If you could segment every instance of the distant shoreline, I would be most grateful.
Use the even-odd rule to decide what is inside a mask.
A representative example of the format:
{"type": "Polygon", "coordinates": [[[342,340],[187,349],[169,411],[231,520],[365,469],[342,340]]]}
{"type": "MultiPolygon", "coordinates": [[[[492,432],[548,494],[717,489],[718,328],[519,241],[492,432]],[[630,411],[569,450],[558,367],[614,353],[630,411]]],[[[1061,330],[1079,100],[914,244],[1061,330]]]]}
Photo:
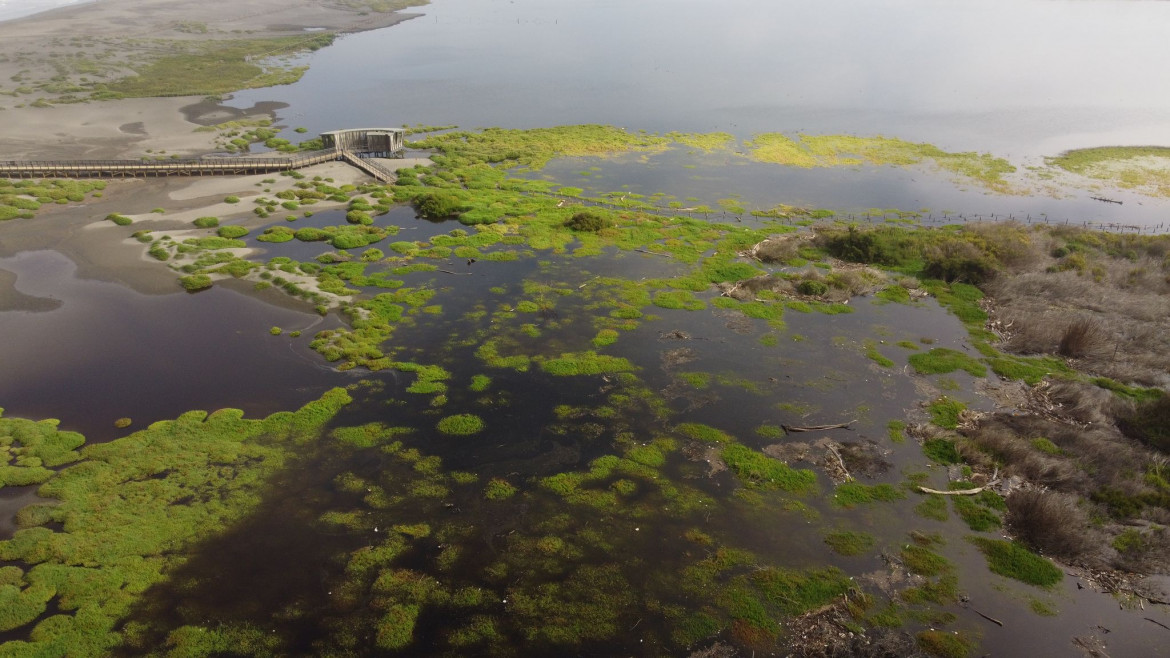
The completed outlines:
{"type": "Polygon", "coordinates": [[[12,1],[0,3],[0,23],[4,23],[18,20],[56,10],[73,8],[80,5],[93,3],[101,0],[21,0],[13,5],[12,1]]]}

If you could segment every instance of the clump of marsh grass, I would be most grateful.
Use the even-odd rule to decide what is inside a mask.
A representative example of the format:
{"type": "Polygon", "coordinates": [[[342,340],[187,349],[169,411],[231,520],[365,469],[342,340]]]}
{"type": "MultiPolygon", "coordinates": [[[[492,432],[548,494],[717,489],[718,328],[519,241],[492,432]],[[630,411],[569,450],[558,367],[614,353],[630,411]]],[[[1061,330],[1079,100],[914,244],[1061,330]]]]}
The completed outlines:
{"type": "Polygon", "coordinates": [[[1068,560],[1080,559],[1097,550],[1102,545],[1102,539],[1096,529],[1092,527],[1088,512],[1073,495],[1041,489],[1023,489],[1014,492],[1005,499],[1008,509],[1006,520],[1009,528],[1014,535],[1030,547],[1044,554],[1068,560]]]}
{"type": "Polygon", "coordinates": [[[1107,339],[1107,335],[1100,322],[1093,318],[1080,318],[1073,321],[1064,331],[1057,350],[1060,355],[1072,358],[1083,358],[1100,352],[1105,346],[1107,339]]]}

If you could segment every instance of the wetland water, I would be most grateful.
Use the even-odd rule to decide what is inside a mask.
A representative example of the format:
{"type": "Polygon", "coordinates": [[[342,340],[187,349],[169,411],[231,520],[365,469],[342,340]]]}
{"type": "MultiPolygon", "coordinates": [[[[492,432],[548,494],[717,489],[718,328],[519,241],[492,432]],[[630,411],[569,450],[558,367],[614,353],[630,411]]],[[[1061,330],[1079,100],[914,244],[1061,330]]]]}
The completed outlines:
{"type": "MultiPolygon", "coordinates": [[[[1170,7],[1158,2],[948,2],[909,0],[888,3],[738,0],[720,4],[668,0],[628,3],[599,0],[572,2],[439,0],[421,10],[425,15],[390,29],[346,36],[311,58],[312,68],[297,85],[236,93],[233,107],[275,100],[291,105],[280,115],[288,126],[304,126],[315,132],[344,126],[412,124],[523,128],[581,123],[611,124],[633,130],[727,132],[742,140],[766,132],[887,136],[933,144],[945,150],[990,152],[1024,168],[1070,148],[1170,143],[1170,93],[1135,62],[1170,60],[1170,48],[1160,28],[1170,20],[1170,7]]],[[[918,171],[868,167],[858,169],[775,172],[763,177],[732,168],[726,178],[751,178],[731,185],[749,202],[765,207],[778,196],[850,213],[876,207],[983,215],[1000,215],[1151,226],[1163,223],[1170,204],[1121,192],[1123,206],[1092,201],[1088,192],[1049,191],[1041,182],[1030,195],[1004,197],[969,186],[960,192],[943,176],[918,171]]]]}
{"type": "MultiPolygon", "coordinates": [[[[0,401],[5,417],[56,418],[98,443],[193,409],[242,408],[250,418],[299,406],[331,387],[361,382],[320,441],[273,445],[233,462],[234,448],[148,461],[102,453],[131,478],[118,486],[95,480],[96,509],[131,503],[142,490],[170,501],[166,527],[181,537],[119,555],[125,536],[108,538],[113,549],[68,564],[111,574],[115,593],[154,583],[109,622],[132,646],[249,654],[478,654],[683,655],[719,639],[762,655],[787,641],[775,621],[865,589],[879,598],[863,616],[874,624],[962,631],[990,655],[1070,655],[1070,638],[1108,626],[1111,655],[1165,655],[1148,622],[1068,579],[1046,590],[991,574],[954,508],[927,518],[906,484],[947,480],[913,439],[897,441],[890,422],[923,418],[920,403],[944,394],[985,410],[972,375],[915,376],[906,365],[908,355],[939,347],[974,354],[965,326],[930,298],[902,305],[863,295],[844,305],[738,305],[709,287],[690,295],[681,245],[678,258],[615,248],[552,250],[535,230],[470,251],[458,222],[425,222],[403,205],[373,219],[398,231],[386,240],[460,245],[424,261],[436,268],[395,272],[395,263],[369,265],[363,275],[387,274],[386,286],[350,284],[368,297],[385,293],[401,318],[381,350],[396,363],[440,367],[446,376],[430,380],[410,367],[337,372],[307,345],[316,331],[341,327],[340,317],[276,307],[222,284],[193,295],[142,296],[115,284],[76,279],[72,262],[53,251],[24,252],[0,261],[20,295],[45,301],[33,311],[0,310],[0,401]],[[952,575],[978,611],[1008,622],[996,628],[945,592],[933,603],[880,593],[870,583],[915,541],[948,559],[902,586],[932,584],[942,591],[952,575]],[[183,536],[184,510],[235,499],[217,494],[265,459],[281,462],[240,502],[183,536]],[[839,488],[829,477],[825,437],[840,445],[865,488],[839,488]],[[856,556],[827,551],[827,537],[856,532],[871,543],[856,556]],[[474,413],[486,429],[441,432],[444,420],[474,413]],[[205,479],[177,475],[171,461],[210,464],[205,479]],[[144,555],[165,565],[165,580],[134,571],[144,555]],[[781,426],[839,424],[850,428],[784,435],[781,426]],[[811,474],[811,484],[761,456],[778,455],[811,474]],[[126,431],[111,427],[121,415],[136,419],[126,431]]],[[[1170,139],[1170,99],[1124,61],[1164,56],[1162,3],[870,3],[732,2],[718,8],[687,2],[440,2],[400,27],[349,36],[312,57],[310,73],[296,86],[238,93],[231,103],[284,102],[281,123],[312,129],[412,123],[529,127],[585,122],[651,130],[788,131],[877,134],[1033,159],[1066,147],[1170,139]],[[1085,95],[1085,72],[1097,72],[1106,89],[1085,95]],[[1030,64],[1008,82],[1000,73],[1022,57],[1030,64]]],[[[756,209],[783,203],[841,209],[889,208],[1011,213],[1091,213],[1094,221],[1157,221],[1159,204],[1101,209],[1076,198],[1003,197],[959,190],[943,176],[880,168],[788,171],[723,155],[671,153],[562,161],[523,175],[604,192],[662,193],[707,204],[732,195],[756,209]]],[[[273,256],[307,263],[331,248],[320,242],[257,243],[254,230],[247,243],[273,256]]],[[[32,500],[32,487],[5,487],[0,508],[10,514],[32,500]]],[[[343,211],[324,211],[290,224],[292,228],[344,224],[343,211]]],[[[706,241],[700,255],[714,256],[714,237],[687,225],[684,239],[706,241]]],[[[28,568],[30,552],[6,555],[1,565],[28,568]]],[[[29,640],[29,628],[13,627],[0,640],[29,640]]],[[[768,272],[817,270],[805,261],[768,272]]],[[[182,442],[200,446],[195,429],[182,442]]]]}

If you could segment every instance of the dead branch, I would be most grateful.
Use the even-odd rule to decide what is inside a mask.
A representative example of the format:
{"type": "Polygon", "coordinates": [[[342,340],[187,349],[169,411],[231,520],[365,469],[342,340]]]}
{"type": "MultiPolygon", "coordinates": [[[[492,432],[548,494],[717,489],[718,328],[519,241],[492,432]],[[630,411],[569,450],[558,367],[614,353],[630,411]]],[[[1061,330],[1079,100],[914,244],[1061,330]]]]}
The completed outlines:
{"type": "Polygon", "coordinates": [[[985,619],[1002,627],[1005,625],[999,620],[989,616],[983,613],[972,607],[968,608],[985,619]]]}
{"type": "Polygon", "coordinates": [[[852,420],[845,423],[813,426],[800,426],[780,425],[784,430],[791,433],[796,432],[805,432],[820,431],[843,428],[848,429],[850,425],[856,422],[856,420],[852,420]]]}
{"type": "Polygon", "coordinates": [[[919,486],[918,490],[923,493],[943,495],[976,495],[993,486],[1001,481],[997,479],[987,483],[986,485],[970,489],[958,490],[949,490],[945,491],[919,486]]]}
{"type": "Polygon", "coordinates": [[[835,456],[844,474],[844,478],[846,482],[855,480],[849,472],[842,457],[834,445],[827,443],[826,446],[829,451],[835,456]]]}
{"type": "Polygon", "coordinates": [[[1143,618],[1146,620],[1156,624],[1168,630],[1170,630],[1170,626],[1167,626],[1167,625],[1155,620],[1151,618],[1143,618]]]}

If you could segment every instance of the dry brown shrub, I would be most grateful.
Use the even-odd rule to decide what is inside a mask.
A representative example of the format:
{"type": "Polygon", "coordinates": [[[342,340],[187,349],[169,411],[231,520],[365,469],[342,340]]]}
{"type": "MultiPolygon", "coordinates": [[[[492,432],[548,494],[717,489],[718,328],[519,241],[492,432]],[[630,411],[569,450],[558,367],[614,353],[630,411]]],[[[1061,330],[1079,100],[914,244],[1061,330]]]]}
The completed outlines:
{"type": "Polygon", "coordinates": [[[1125,544],[1126,550],[1118,551],[1113,561],[1113,566],[1123,570],[1138,573],[1165,573],[1170,567],[1170,532],[1163,526],[1149,526],[1139,531],[1128,527],[1122,532],[1137,533],[1137,541],[1131,540],[1125,544]]]}
{"type": "Polygon", "coordinates": [[[1082,317],[1075,320],[1066,327],[1058,347],[1058,353],[1064,356],[1072,358],[1082,358],[1098,354],[1105,349],[1108,338],[1105,330],[1100,322],[1093,318],[1082,317]]]}
{"type": "Polygon", "coordinates": [[[844,298],[871,293],[886,282],[885,277],[874,273],[867,269],[835,269],[827,275],[825,281],[837,294],[830,293],[827,297],[832,298],[844,298]]]}
{"type": "Polygon", "coordinates": [[[1001,421],[994,420],[982,424],[967,435],[980,450],[998,459],[1003,465],[1003,474],[1008,475],[1017,475],[1030,482],[1068,490],[1085,489],[1085,475],[1072,460],[1063,456],[1046,454],[1033,446],[1032,440],[1046,435],[1040,433],[1022,432],[1001,421]]]}
{"type": "Polygon", "coordinates": [[[1102,544],[1102,539],[1099,533],[1092,527],[1088,513],[1079,504],[1076,496],[1039,489],[1022,489],[1014,492],[1006,498],[1007,509],[1006,524],[1017,538],[1042,553],[1068,560],[1085,558],[1102,544]]]}
{"type": "Polygon", "coordinates": [[[782,236],[769,238],[755,245],[750,253],[764,263],[780,263],[792,260],[797,256],[803,241],[782,236]]]}

